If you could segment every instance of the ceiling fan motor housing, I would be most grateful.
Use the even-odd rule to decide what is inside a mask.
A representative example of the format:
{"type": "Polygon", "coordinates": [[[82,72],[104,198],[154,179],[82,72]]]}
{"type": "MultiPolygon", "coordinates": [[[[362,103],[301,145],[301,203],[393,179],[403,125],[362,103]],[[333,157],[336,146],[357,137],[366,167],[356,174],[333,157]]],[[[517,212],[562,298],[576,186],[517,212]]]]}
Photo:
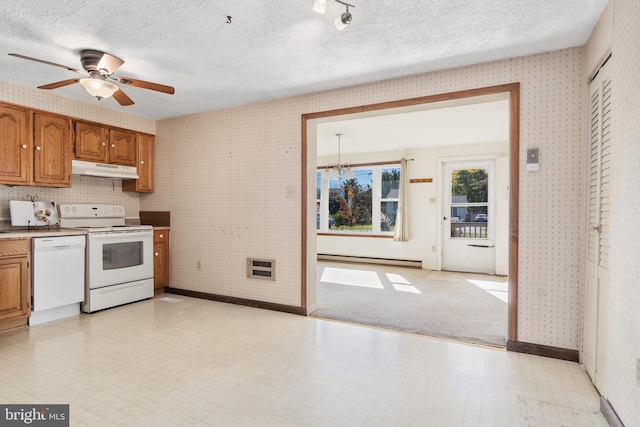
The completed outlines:
{"type": "Polygon", "coordinates": [[[84,69],[91,74],[92,71],[97,71],[101,74],[106,75],[112,75],[124,62],[124,61],[114,56],[104,52],[95,50],[84,50],[80,52],[81,58],[81,62],[84,69]]]}

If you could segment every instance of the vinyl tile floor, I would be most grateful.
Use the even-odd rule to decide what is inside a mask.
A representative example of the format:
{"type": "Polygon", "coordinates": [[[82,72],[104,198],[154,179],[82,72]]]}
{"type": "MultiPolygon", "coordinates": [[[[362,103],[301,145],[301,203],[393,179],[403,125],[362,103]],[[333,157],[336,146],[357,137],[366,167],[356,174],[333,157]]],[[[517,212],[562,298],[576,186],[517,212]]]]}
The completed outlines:
{"type": "Polygon", "coordinates": [[[0,335],[0,402],[23,404],[69,404],[71,426],[507,426],[607,426],[599,410],[599,396],[582,367],[576,363],[516,353],[260,309],[166,294],[148,300],[99,312],[63,319],[0,335]]]}

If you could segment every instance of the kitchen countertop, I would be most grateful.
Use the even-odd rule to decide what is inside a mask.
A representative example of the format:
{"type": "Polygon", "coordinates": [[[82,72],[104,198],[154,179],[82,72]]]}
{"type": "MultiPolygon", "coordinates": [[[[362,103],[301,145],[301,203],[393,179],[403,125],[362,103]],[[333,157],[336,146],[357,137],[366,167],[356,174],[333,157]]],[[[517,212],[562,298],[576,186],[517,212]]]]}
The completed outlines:
{"type": "Polygon", "coordinates": [[[83,229],[71,228],[64,228],[52,227],[50,230],[45,227],[40,227],[36,229],[28,230],[24,227],[12,227],[8,221],[0,221],[0,239],[19,238],[46,237],[76,235],[86,235],[87,231],[83,229]]]}

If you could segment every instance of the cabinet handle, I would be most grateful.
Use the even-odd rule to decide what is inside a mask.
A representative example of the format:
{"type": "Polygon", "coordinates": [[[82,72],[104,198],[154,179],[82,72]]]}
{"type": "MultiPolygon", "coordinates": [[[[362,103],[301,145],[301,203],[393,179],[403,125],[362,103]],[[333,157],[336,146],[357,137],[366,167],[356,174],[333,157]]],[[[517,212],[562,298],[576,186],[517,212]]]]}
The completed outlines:
{"type": "Polygon", "coordinates": [[[35,150],[40,151],[41,149],[41,147],[40,146],[36,146],[35,149],[35,150]]]}
{"type": "Polygon", "coordinates": [[[106,142],[101,142],[102,147],[103,146],[106,146],[106,142]]]}
{"type": "Polygon", "coordinates": [[[142,159],[140,162],[141,165],[144,165],[144,161],[142,159]]]}
{"type": "Polygon", "coordinates": [[[159,238],[164,238],[164,235],[163,234],[159,234],[159,238]]]}
{"type": "Polygon", "coordinates": [[[22,144],[21,147],[22,149],[26,149],[27,147],[27,145],[26,144],[22,144]]]}
{"type": "Polygon", "coordinates": [[[159,255],[159,253],[157,252],[155,252],[155,256],[158,257],[159,255]]]}
{"type": "Polygon", "coordinates": [[[111,144],[111,148],[115,148],[115,144],[111,144]]]}

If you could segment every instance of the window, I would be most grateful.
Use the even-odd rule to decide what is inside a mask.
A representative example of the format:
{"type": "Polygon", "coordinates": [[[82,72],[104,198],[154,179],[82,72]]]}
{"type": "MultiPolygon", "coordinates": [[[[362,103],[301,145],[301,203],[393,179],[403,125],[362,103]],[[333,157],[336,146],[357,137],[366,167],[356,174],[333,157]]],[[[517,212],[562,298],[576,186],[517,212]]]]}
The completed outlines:
{"type": "Polygon", "coordinates": [[[317,174],[317,230],[323,232],[344,233],[355,234],[359,233],[368,234],[391,234],[394,230],[398,204],[400,176],[400,168],[397,164],[379,166],[369,166],[351,167],[355,177],[348,180],[344,175],[341,179],[329,178],[319,170],[317,174]]]}

